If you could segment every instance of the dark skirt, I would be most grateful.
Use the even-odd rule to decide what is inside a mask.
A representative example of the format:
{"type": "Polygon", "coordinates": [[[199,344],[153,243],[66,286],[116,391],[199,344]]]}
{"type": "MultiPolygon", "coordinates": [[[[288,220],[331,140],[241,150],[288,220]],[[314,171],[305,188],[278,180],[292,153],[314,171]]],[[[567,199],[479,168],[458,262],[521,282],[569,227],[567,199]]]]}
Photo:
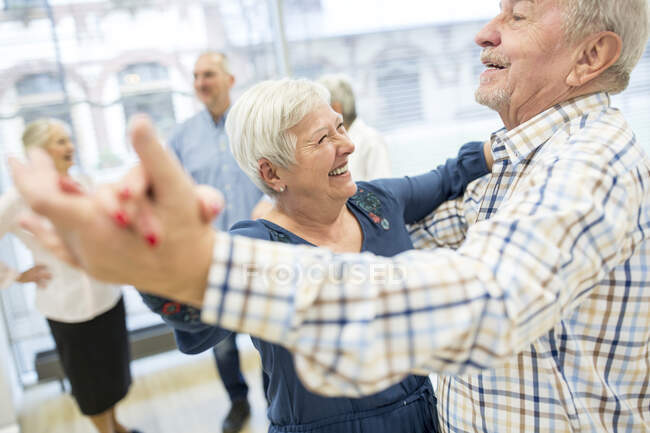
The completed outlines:
{"type": "Polygon", "coordinates": [[[72,394],[75,398],[83,415],[97,415],[109,409],[126,396],[131,383],[129,341],[126,327],[124,303],[122,297],[114,307],[89,321],[76,323],[66,323],[49,320],[48,321],[64,371],[71,385],[72,394]]]}

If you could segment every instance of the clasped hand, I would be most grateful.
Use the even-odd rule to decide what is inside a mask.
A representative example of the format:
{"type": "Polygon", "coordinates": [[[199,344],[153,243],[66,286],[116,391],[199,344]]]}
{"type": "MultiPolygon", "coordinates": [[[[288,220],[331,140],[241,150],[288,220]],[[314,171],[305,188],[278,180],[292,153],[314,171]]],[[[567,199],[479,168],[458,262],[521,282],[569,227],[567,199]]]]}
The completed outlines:
{"type": "MultiPolygon", "coordinates": [[[[47,154],[41,150],[31,151],[29,161],[24,164],[14,159],[10,161],[16,187],[34,211],[48,218],[56,230],[57,238],[71,261],[92,276],[103,281],[132,285],[145,292],[172,298],[191,305],[200,306],[203,299],[215,236],[214,230],[207,222],[215,216],[223,205],[223,198],[214,190],[196,187],[177,162],[163,147],[157,139],[151,122],[145,116],[136,116],[131,123],[131,137],[133,146],[141,161],[141,165],[133,169],[117,183],[101,186],[91,193],[83,193],[60,178],[47,154]]],[[[52,232],[47,233],[34,221],[26,221],[25,225],[39,237],[49,236],[49,246],[52,250],[52,232]]]]}

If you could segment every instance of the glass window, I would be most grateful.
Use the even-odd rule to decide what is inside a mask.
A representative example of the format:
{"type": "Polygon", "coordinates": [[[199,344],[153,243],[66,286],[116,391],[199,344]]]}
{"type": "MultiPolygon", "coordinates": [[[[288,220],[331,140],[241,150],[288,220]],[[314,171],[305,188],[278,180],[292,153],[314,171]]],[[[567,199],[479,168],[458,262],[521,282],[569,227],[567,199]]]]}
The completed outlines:
{"type": "Polygon", "coordinates": [[[164,138],[168,138],[176,125],[176,118],[169,83],[169,74],[167,68],[157,63],[150,62],[128,65],[117,75],[121,86],[122,102],[124,110],[125,122],[136,113],[146,113],[151,117],[158,130],[164,138]]]}
{"type": "Polygon", "coordinates": [[[165,137],[169,137],[176,124],[171,94],[168,90],[167,92],[145,93],[140,93],[127,96],[124,96],[122,100],[125,118],[128,119],[136,113],[146,113],[151,117],[159,132],[165,137]]]}
{"type": "Polygon", "coordinates": [[[25,96],[41,94],[58,93],[63,92],[63,87],[58,74],[49,72],[45,73],[30,74],[22,78],[16,82],[16,90],[19,96],[25,96]]]}
{"type": "Polygon", "coordinates": [[[159,64],[150,62],[148,63],[140,63],[132,65],[129,65],[119,73],[119,81],[121,85],[137,85],[141,83],[160,81],[167,81],[169,78],[168,69],[159,64]]]}
{"type": "Polygon", "coordinates": [[[5,9],[21,9],[42,6],[42,0],[4,0],[5,9]]]}
{"type": "Polygon", "coordinates": [[[382,56],[375,66],[377,76],[376,81],[377,90],[380,96],[380,107],[376,127],[385,130],[393,129],[421,121],[423,117],[422,112],[420,77],[420,58],[406,49],[393,51],[382,56]]]}

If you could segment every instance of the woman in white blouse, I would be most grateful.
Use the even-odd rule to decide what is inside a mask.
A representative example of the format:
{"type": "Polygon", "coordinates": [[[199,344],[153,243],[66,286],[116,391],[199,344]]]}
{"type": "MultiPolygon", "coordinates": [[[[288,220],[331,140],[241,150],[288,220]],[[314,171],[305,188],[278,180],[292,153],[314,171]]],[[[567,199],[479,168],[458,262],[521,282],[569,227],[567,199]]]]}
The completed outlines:
{"type": "MultiPolygon", "coordinates": [[[[15,282],[33,282],[37,284],[36,307],[46,318],[53,335],[64,370],[70,382],[72,391],[82,413],[90,419],[100,433],[129,433],[127,429],[116,420],[115,406],[127,393],[131,382],[129,346],[125,321],[125,311],[120,287],[97,281],[56,258],[42,247],[31,234],[19,227],[21,216],[31,212],[15,189],[9,189],[0,198],[0,237],[11,232],[31,250],[35,266],[23,272],[16,271],[0,261],[0,288],[4,288],[15,282]]],[[[22,137],[24,148],[41,147],[50,155],[58,172],[69,181],[68,170],[73,165],[74,147],[66,126],[56,119],[40,119],[28,124],[22,137]]]]}

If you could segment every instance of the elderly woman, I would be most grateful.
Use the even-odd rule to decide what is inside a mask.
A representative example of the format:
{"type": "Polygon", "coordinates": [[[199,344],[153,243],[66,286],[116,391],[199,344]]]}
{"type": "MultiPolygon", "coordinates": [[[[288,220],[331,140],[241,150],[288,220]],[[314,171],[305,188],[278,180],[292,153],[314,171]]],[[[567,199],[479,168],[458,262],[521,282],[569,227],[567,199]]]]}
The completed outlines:
{"type": "MultiPolygon", "coordinates": [[[[461,148],[458,159],[448,160],[444,166],[420,176],[355,183],[348,167],[348,158],[355,148],[346,133],[341,116],[331,109],[327,89],[308,80],[285,80],[261,82],[246,92],[230,111],[226,125],[233,153],[240,166],[263,191],[274,198],[274,206],[264,219],[240,222],[230,229],[233,234],[280,242],[327,247],[337,252],[369,251],[388,257],[412,248],[406,225],[422,218],[443,202],[461,194],[468,182],[488,172],[483,143],[468,143],[461,148]]],[[[291,354],[280,346],[253,338],[254,345],[260,351],[264,371],[271,377],[268,389],[270,432],[339,432],[406,433],[438,431],[435,397],[428,377],[412,375],[378,394],[358,399],[322,397],[306,389],[297,377],[291,354]]],[[[197,353],[208,349],[228,335],[229,331],[200,324],[199,310],[149,295],[143,295],[145,302],[175,328],[179,348],[185,353],[197,353]]]]}
{"type": "MultiPolygon", "coordinates": [[[[15,189],[10,189],[0,197],[0,237],[11,232],[31,250],[36,266],[20,273],[0,262],[0,289],[14,282],[33,282],[37,284],[36,307],[47,319],[65,373],[69,380],[72,393],[82,413],[90,419],[100,433],[128,433],[128,429],[118,422],[115,412],[115,406],[127,393],[131,383],[129,347],[125,319],[125,310],[120,286],[99,282],[56,258],[29,234],[20,228],[19,218],[30,209],[15,189]]],[[[74,161],[74,147],[66,126],[56,119],[40,119],[28,124],[21,139],[25,149],[39,147],[45,150],[51,158],[62,182],[67,182],[68,188],[78,188],[70,178],[68,172],[74,161]]]]}

